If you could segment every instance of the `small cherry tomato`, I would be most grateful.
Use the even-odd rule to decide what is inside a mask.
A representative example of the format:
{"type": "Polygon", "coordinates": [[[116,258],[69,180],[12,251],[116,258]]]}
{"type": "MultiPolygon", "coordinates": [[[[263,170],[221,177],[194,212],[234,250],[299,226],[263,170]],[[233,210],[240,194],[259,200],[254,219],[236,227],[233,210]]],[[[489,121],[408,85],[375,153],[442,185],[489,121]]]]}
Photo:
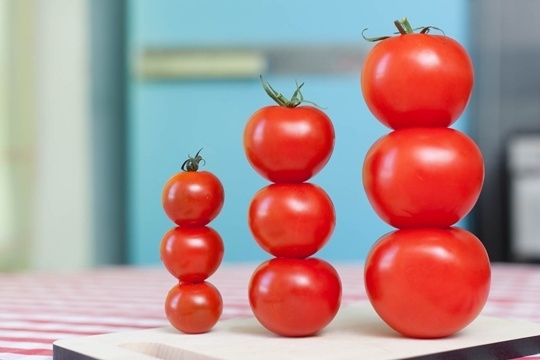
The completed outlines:
{"type": "Polygon", "coordinates": [[[365,263],[365,287],[370,301],[376,311],[385,322],[396,331],[408,337],[423,338],[438,338],[448,336],[463,329],[478,316],[486,302],[490,287],[491,271],[488,255],[480,240],[471,233],[461,228],[450,228],[444,229],[426,228],[398,230],[385,235],[376,242],[370,251],[365,263]]]}
{"type": "Polygon", "coordinates": [[[165,267],[173,276],[183,282],[190,282],[194,283],[204,281],[216,271],[221,263],[224,255],[224,245],[221,237],[213,228],[206,226],[201,227],[176,227],[168,231],[162,239],[160,247],[160,253],[161,259],[165,267]]]}
{"type": "Polygon", "coordinates": [[[456,223],[471,211],[478,198],[484,181],[484,168],[482,154],[473,140],[459,131],[449,128],[422,128],[418,127],[395,130],[376,141],[368,151],[364,161],[362,174],[364,189],[370,203],[382,220],[397,228],[447,227],[456,223]]]}
{"type": "Polygon", "coordinates": [[[256,318],[265,328],[281,336],[296,337],[313,335],[324,328],[333,320],[339,309],[341,301],[341,283],[338,273],[329,263],[317,258],[300,259],[284,258],[274,258],[261,264],[254,272],[249,284],[249,299],[251,308],[256,318]]]}
{"type": "Polygon", "coordinates": [[[163,208],[167,216],[177,225],[189,227],[198,227],[207,225],[210,222],[218,215],[222,208],[224,203],[224,189],[222,184],[218,178],[210,172],[206,171],[197,171],[199,162],[203,160],[198,151],[195,157],[189,157],[182,166],[182,171],[172,176],[166,183],[162,192],[162,202],[163,208]]]}
{"type": "Polygon", "coordinates": [[[335,135],[333,125],[329,117],[319,108],[312,106],[298,106],[304,101],[301,96],[300,89],[302,85],[298,86],[297,91],[291,100],[287,100],[280,94],[274,91],[268,84],[263,82],[263,86],[269,95],[280,104],[261,108],[250,117],[244,129],[243,142],[245,153],[250,164],[261,176],[275,183],[300,183],[308,180],[319,172],[328,163],[334,148],[335,135]]]}
{"type": "Polygon", "coordinates": [[[298,184],[271,184],[258,191],[253,198],[249,208],[248,223],[253,237],[262,249],[277,257],[304,258],[313,255],[323,247],[331,237],[336,221],[334,207],[330,198],[322,188],[311,183],[302,183],[298,184]]]}
{"type": "Polygon", "coordinates": [[[172,288],[167,295],[165,302],[165,313],[168,320],[173,327],[182,332],[189,334],[195,334],[204,333],[210,331],[220,318],[223,308],[222,298],[218,290],[211,284],[207,282],[194,283],[182,283],[182,282],[172,288]]]}
{"type": "Polygon", "coordinates": [[[458,119],[468,104],[472,92],[474,77],[472,62],[465,48],[449,36],[424,33],[416,33],[410,28],[397,36],[372,39],[379,42],[373,47],[366,57],[361,70],[361,88],[366,104],[376,118],[383,124],[393,129],[416,126],[436,126],[447,127],[458,119]]]}

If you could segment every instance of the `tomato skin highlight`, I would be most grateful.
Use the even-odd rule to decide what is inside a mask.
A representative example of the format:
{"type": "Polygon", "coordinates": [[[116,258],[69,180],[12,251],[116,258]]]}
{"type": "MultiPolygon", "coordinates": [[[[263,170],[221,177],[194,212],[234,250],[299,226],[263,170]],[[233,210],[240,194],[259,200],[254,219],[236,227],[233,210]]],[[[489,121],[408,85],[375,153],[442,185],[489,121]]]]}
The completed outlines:
{"type": "Polygon", "coordinates": [[[202,227],[175,227],[169,230],[163,237],[160,246],[160,257],[165,267],[174,277],[183,282],[188,282],[195,283],[204,281],[216,271],[221,263],[224,255],[224,245],[221,236],[211,227],[206,226],[202,227]]]}
{"type": "Polygon", "coordinates": [[[222,298],[218,290],[211,284],[207,282],[201,282],[199,283],[180,283],[172,288],[167,295],[165,302],[165,310],[166,316],[171,325],[178,330],[187,334],[198,334],[210,331],[217,322],[222,314],[223,306],[222,298]]]}
{"type": "Polygon", "coordinates": [[[258,321],[268,330],[282,336],[293,337],[310,336],[320,331],[330,323],[338,312],[341,302],[341,281],[337,272],[330,264],[323,260],[316,258],[301,259],[283,258],[274,258],[264,262],[254,271],[249,284],[249,299],[251,308],[258,321]]]}
{"type": "Polygon", "coordinates": [[[222,209],[224,202],[224,189],[219,179],[213,173],[206,171],[183,171],[172,176],[166,183],[162,192],[162,202],[163,208],[167,216],[176,224],[180,226],[193,227],[205,226],[214,219],[215,219],[222,209]]]}
{"type": "Polygon", "coordinates": [[[432,228],[399,230],[386,234],[374,244],[366,260],[364,277],[366,290],[371,303],[378,314],[392,328],[407,337],[424,338],[438,338],[448,336],[463,329],[478,316],[486,302],[490,288],[491,272],[488,255],[480,240],[471,233],[461,228],[454,227],[445,229],[432,228]]]}
{"type": "Polygon", "coordinates": [[[363,186],[370,203],[379,217],[392,226],[401,229],[407,228],[438,227],[443,228],[453,225],[467,215],[476,203],[482,188],[484,177],[483,157],[477,145],[466,135],[456,130],[448,128],[407,128],[394,131],[383,136],[374,143],[366,155],[363,166],[362,175],[363,186]]]}
{"type": "Polygon", "coordinates": [[[387,127],[394,129],[417,126],[427,126],[448,127],[458,119],[466,108],[472,92],[474,77],[472,61],[463,46],[448,36],[416,33],[391,37],[376,44],[368,54],[362,66],[361,77],[361,87],[364,99],[369,109],[378,120],[387,127]]]}
{"type": "Polygon", "coordinates": [[[318,173],[328,162],[334,149],[335,134],[332,122],[324,112],[314,106],[300,106],[291,108],[275,105],[261,108],[250,117],[244,129],[243,144],[246,156],[250,164],[259,175],[274,183],[300,183],[308,180],[318,173]]]}
{"type": "Polygon", "coordinates": [[[271,255],[278,257],[303,258],[313,255],[323,247],[329,240],[335,227],[336,219],[334,207],[330,198],[322,188],[312,183],[302,183],[298,184],[271,184],[259,190],[251,201],[248,214],[248,224],[254,238],[260,247],[271,255]]]}

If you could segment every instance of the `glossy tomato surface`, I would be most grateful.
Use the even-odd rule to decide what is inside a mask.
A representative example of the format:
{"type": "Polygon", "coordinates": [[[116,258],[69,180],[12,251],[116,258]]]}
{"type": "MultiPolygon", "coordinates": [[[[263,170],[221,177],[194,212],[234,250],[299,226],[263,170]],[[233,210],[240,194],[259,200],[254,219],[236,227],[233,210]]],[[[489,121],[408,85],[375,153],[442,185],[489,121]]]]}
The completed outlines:
{"type": "Polygon", "coordinates": [[[204,333],[210,331],[217,322],[222,314],[223,306],[222,298],[218,290],[211,284],[207,282],[195,283],[180,283],[172,288],[167,295],[165,302],[165,310],[166,316],[171,325],[181,332],[192,334],[204,333]]]}
{"type": "Polygon", "coordinates": [[[474,78],[472,61],[464,47],[448,36],[425,34],[406,34],[392,37],[381,41],[372,48],[364,61],[361,73],[361,87],[366,104],[376,118],[385,125],[394,129],[415,126],[438,126],[447,127],[458,119],[468,104],[472,91],[474,78]]]}
{"type": "Polygon", "coordinates": [[[254,272],[249,284],[249,299],[252,311],[259,322],[267,329],[281,336],[298,337],[312,335],[320,331],[332,321],[339,309],[341,301],[341,283],[338,273],[329,263],[317,258],[300,259],[282,258],[274,258],[261,264],[254,272]]]}
{"type": "Polygon", "coordinates": [[[160,246],[160,256],[163,263],[166,268],[174,277],[183,282],[190,282],[194,283],[204,281],[216,271],[221,263],[224,255],[224,245],[221,237],[218,232],[212,228],[207,226],[201,227],[176,227],[169,230],[163,237],[160,246]]]}
{"type": "Polygon", "coordinates": [[[389,326],[405,336],[419,338],[436,338],[448,336],[464,328],[476,318],[482,309],[488,297],[491,274],[489,258],[483,245],[472,233],[460,228],[451,228],[443,229],[428,228],[399,230],[385,235],[376,242],[368,255],[365,265],[365,287],[370,301],[376,311],[389,326]]]}
{"type": "Polygon", "coordinates": [[[162,192],[162,202],[163,208],[168,217],[176,224],[181,226],[194,227],[205,226],[214,219],[218,215],[222,208],[224,203],[224,189],[222,184],[218,178],[212,173],[207,171],[183,171],[172,176],[166,183],[162,192]]]}
{"type": "Polygon", "coordinates": [[[407,128],[394,131],[378,139],[368,151],[364,161],[362,175],[364,189],[370,203],[382,220],[397,228],[446,227],[453,225],[469,213],[478,199],[484,181],[484,167],[482,154],[476,144],[467,135],[450,128],[407,128]]]}
{"type": "Polygon", "coordinates": [[[246,156],[252,167],[263,177],[270,181],[277,183],[300,183],[308,180],[320,171],[328,162],[333,152],[335,136],[333,124],[328,116],[321,110],[312,106],[300,106],[292,108],[276,105],[261,108],[250,117],[245,127],[243,137],[243,143],[246,156]]]}
{"type": "Polygon", "coordinates": [[[261,248],[274,256],[281,257],[303,258],[313,255],[325,245],[329,240],[335,227],[336,220],[334,207],[330,198],[322,188],[312,183],[301,183],[299,184],[272,184],[263,188],[256,193],[250,204],[248,215],[248,222],[252,235],[261,248]]]}

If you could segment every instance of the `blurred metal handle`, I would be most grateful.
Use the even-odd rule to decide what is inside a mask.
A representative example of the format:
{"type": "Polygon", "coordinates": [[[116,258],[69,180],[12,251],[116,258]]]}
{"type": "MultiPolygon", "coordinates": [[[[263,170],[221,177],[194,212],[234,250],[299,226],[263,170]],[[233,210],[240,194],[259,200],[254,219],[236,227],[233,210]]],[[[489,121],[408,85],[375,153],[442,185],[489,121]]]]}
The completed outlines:
{"type": "Polygon", "coordinates": [[[261,74],[344,74],[359,73],[362,62],[368,50],[366,47],[355,44],[347,44],[329,45],[321,44],[308,46],[288,46],[252,48],[164,49],[146,49],[138,54],[135,59],[134,68],[136,77],[144,79],[174,79],[178,80],[201,79],[217,79],[248,78],[257,77],[261,74]]]}
{"type": "Polygon", "coordinates": [[[267,63],[265,55],[261,51],[239,50],[175,50],[171,51],[147,51],[142,53],[137,59],[135,66],[136,76],[143,78],[160,78],[165,79],[169,78],[182,79],[227,78],[236,78],[257,77],[266,71],[267,67],[267,63]]]}

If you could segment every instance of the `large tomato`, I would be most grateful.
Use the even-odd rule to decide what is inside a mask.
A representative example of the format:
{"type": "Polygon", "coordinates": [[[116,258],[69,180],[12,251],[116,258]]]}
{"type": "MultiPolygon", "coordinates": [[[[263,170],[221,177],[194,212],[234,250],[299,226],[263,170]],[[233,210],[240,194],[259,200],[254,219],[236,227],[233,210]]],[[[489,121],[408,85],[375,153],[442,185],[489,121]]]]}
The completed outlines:
{"type": "Polygon", "coordinates": [[[167,216],[177,225],[189,227],[198,227],[207,225],[210,222],[218,215],[222,208],[224,203],[224,189],[222,184],[218,178],[212,173],[207,171],[197,171],[199,162],[203,159],[199,154],[200,150],[195,157],[191,157],[181,166],[184,171],[174,174],[166,183],[162,192],[162,206],[167,216]]]}
{"type": "Polygon", "coordinates": [[[221,263],[224,255],[224,245],[221,236],[213,228],[206,226],[201,227],[176,227],[169,230],[163,237],[160,246],[160,256],[163,263],[166,268],[174,277],[183,282],[190,282],[194,283],[204,281],[216,271],[221,263]]]}
{"type": "MultiPolygon", "coordinates": [[[[333,152],[335,138],[334,127],[329,117],[319,108],[312,106],[299,106],[303,99],[295,100],[294,95],[292,101],[281,101],[280,105],[266,106],[255,112],[249,119],[245,127],[243,135],[243,144],[246,156],[252,167],[263,177],[270,181],[277,183],[300,183],[308,180],[320,171],[328,162],[333,152]]],[[[270,94],[272,90],[265,88],[270,94]]],[[[301,85],[296,91],[299,92],[301,85]]]]}
{"type": "Polygon", "coordinates": [[[211,284],[207,282],[194,283],[182,283],[182,282],[170,289],[165,300],[165,313],[168,320],[173,327],[182,332],[192,334],[204,333],[209,331],[217,322],[222,314],[223,304],[221,295],[217,289],[211,284]]]}
{"type": "Polygon", "coordinates": [[[450,128],[422,128],[418,127],[396,130],[378,139],[368,151],[363,166],[363,185],[369,201],[377,214],[387,223],[397,228],[446,227],[453,225],[465,216],[473,207],[479,196],[484,178],[483,157],[477,145],[465,134],[450,128]]]}
{"type": "Polygon", "coordinates": [[[489,258],[483,245],[472,233],[460,228],[449,228],[445,229],[425,228],[417,229],[397,230],[382,237],[376,242],[368,255],[365,265],[365,287],[370,301],[376,311],[388,325],[405,336],[421,338],[436,338],[450,335],[464,328],[476,318],[484,306],[489,292],[491,275],[489,258]]]}
{"type": "Polygon", "coordinates": [[[261,264],[254,272],[249,284],[249,301],[253,312],[258,321],[267,329],[281,336],[297,337],[313,335],[328,325],[338,312],[341,302],[341,283],[338,273],[329,263],[317,258],[300,259],[282,258],[274,258],[261,264]]]}
{"type": "Polygon", "coordinates": [[[335,213],[333,204],[330,198],[322,188],[311,183],[301,183],[299,184],[271,184],[258,191],[251,202],[248,214],[248,221],[250,229],[256,241],[262,249],[275,256],[280,257],[305,258],[314,254],[324,246],[330,238],[335,226],[335,213]]]}
{"type": "Polygon", "coordinates": [[[450,126],[462,114],[469,101],[473,86],[473,66],[471,60],[463,46],[448,36],[417,33],[410,33],[384,39],[373,47],[364,61],[361,73],[361,87],[366,104],[376,118],[385,125],[394,129],[413,126],[450,126]]]}

